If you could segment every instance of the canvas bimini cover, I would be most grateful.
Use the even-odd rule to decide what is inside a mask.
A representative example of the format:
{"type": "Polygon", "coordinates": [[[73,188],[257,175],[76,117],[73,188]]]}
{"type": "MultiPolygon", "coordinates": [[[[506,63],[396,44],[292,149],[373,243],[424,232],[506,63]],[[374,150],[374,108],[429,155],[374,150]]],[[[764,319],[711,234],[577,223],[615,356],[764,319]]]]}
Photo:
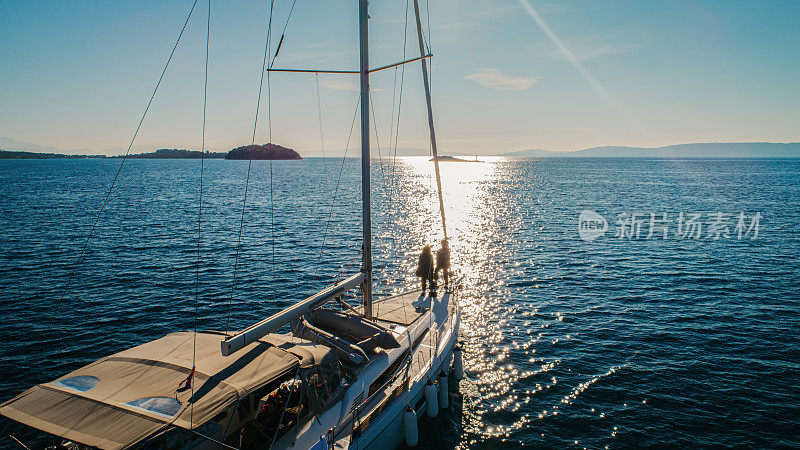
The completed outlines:
{"type": "Polygon", "coordinates": [[[171,426],[187,429],[196,428],[224,411],[238,400],[267,384],[298,369],[334,357],[329,349],[295,338],[291,342],[283,336],[269,335],[248,345],[235,355],[225,357],[220,354],[220,344],[225,336],[221,333],[205,332],[195,335],[191,332],[178,332],[99,360],[52,382],[37,385],[1,405],[0,414],[10,419],[76,442],[105,449],[122,449],[132,447],[143,440],[158,435],[171,426]],[[192,372],[194,353],[195,369],[192,388],[180,390],[179,386],[192,372]]]}

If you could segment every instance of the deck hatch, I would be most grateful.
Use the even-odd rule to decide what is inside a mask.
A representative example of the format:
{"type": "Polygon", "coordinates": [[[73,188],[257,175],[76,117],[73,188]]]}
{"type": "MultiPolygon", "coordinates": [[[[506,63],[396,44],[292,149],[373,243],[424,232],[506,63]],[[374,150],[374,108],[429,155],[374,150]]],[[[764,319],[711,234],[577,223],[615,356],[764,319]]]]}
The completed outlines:
{"type": "Polygon", "coordinates": [[[124,403],[129,406],[151,412],[171,417],[175,416],[181,409],[181,402],[176,399],[177,398],[156,396],[154,397],[147,397],[124,403]]]}
{"type": "Polygon", "coordinates": [[[66,388],[81,392],[86,392],[96,387],[100,382],[100,378],[92,376],[82,375],[67,378],[53,382],[52,384],[57,386],[66,388]]]}

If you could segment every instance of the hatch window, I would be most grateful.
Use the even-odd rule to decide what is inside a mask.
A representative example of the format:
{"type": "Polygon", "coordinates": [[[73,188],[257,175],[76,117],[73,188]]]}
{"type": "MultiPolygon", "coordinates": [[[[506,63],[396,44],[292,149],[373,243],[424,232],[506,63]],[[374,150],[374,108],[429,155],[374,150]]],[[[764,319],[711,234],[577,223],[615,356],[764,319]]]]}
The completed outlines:
{"type": "Polygon", "coordinates": [[[177,399],[170,397],[147,397],[124,403],[127,405],[147,411],[172,417],[176,415],[181,410],[181,404],[177,399]]]}
{"type": "Polygon", "coordinates": [[[100,381],[99,378],[92,376],[76,376],[52,382],[53,384],[59,386],[82,392],[89,391],[98,385],[100,381]]]}

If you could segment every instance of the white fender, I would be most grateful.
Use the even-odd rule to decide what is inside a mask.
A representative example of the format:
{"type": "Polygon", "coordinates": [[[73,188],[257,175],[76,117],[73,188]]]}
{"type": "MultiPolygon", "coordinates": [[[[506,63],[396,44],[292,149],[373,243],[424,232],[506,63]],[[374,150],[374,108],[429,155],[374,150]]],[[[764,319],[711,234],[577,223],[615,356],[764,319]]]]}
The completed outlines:
{"type": "Polygon", "coordinates": [[[404,414],[404,428],[405,438],[406,444],[410,447],[415,447],[418,443],[418,422],[416,413],[412,407],[408,406],[404,414]]]}
{"type": "Polygon", "coordinates": [[[462,355],[462,351],[461,347],[457,344],[454,349],[453,354],[453,367],[455,375],[456,380],[462,380],[464,377],[462,355]]]}
{"type": "Polygon", "coordinates": [[[424,391],[427,407],[427,415],[432,418],[436,417],[438,413],[437,388],[429,378],[424,389],[424,391]]]}
{"type": "Polygon", "coordinates": [[[447,409],[449,406],[448,378],[445,372],[443,370],[439,376],[439,383],[438,402],[441,409],[447,409]]]}

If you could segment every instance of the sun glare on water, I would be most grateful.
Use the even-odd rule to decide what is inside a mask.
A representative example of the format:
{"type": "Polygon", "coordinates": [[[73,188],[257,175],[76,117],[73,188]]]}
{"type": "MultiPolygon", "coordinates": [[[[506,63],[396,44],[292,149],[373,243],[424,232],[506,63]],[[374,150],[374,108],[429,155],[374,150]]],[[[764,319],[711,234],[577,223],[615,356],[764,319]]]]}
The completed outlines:
{"type": "MultiPolygon", "coordinates": [[[[510,426],[487,423],[484,419],[487,412],[518,407],[526,400],[510,394],[517,379],[528,375],[510,363],[503,330],[510,316],[521,314],[515,307],[508,307],[508,299],[497,289],[504,278],[504,262],[508,259],[501,241],[506,229],[520,226],[518,217],[509,216],[506,204],[495,188],[504,182],[501,169],[504,158],[482,158],[477,162],[439,162],[448,237],[451,249],[452,265],[461,289],[459,299],[462,310],[461,335],[466,348],[465,366],[475,379],[462,384],[463,406],[461,410],[463,427],[459,439],[463,444],[488,437],[505,435],[520,424],[510,426]]],[[[428,157],[404,157],[396,162],[396,192],[401,192],[388,208],[391,224],[377,227],[387,240],[403,247],[394,251],[403,256],[406,285],[418,282],[413,275],[416,258],[423,245],[428,244],[436,251],[443,236],[434,164],[428,157]]],[[[537,341],[532,335],[523,345],[530,348],[537,341]]]]}

